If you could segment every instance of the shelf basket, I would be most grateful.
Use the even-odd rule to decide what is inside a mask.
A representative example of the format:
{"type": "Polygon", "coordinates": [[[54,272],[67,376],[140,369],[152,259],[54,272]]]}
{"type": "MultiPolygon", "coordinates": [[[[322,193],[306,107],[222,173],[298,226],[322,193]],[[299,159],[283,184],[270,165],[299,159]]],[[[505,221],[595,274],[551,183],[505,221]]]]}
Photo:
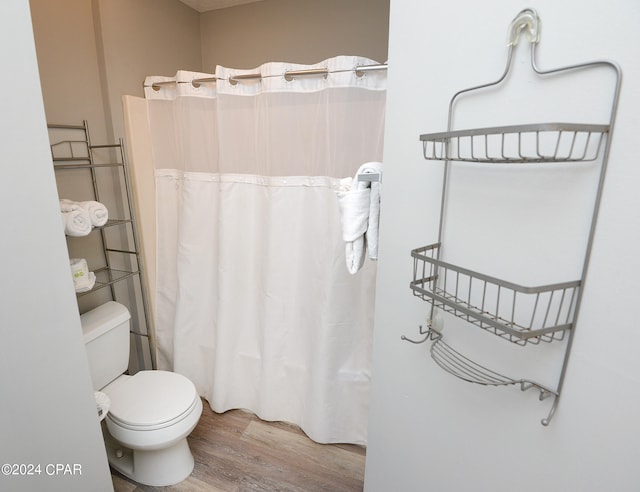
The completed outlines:
{"type": "Polygon", "coordinates": [[[456,266],[438,259],[439,243],[412,250],[413,264],[413,280],[409,283],[414,295],[441,309],[514,343],[524,345],[528,343],[537,344],[541,341],[548,342],[564,339],[565,332],[572,328],[576,301],[578,296],[580,280],[533,287],[526,287],[456,266]]]}
{"type": "Polygon", "coordinates": [[[542,425],[547,426],[555,410],[558,396],[558,392],[533,380],[522,378],[514,378],[495,371],[463,355],[445,342],[441,333],[429,329],[427,333],[428,339],[432,340],[430,351],[431,357],[443,370],[456,377],[465,381],[486,386],[519,386],[522,392],[534,388],[539,391],[539,400],[544,400],[552,396],[554,401],[549,415],[541,420],[542,425]]]}
{"type": "Polygon", "coordinates": [[[597,159],[609,129],[607,125],[560,123],[546,123],[485,128],[426,134],[420,136],[423,146],[424,157],[428,160],[455,161],[462,161],[484,163],[512,163],[589,162],[597,159]]]}

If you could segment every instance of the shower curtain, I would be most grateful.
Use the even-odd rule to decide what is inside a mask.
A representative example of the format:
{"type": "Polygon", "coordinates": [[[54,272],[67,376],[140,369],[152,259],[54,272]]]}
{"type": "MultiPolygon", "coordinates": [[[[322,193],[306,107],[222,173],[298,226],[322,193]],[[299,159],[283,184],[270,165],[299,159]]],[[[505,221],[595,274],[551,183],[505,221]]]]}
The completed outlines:
{"type": "Polygon", "coordinates": [[[179,71],[175,78],[147,77],[145,85],[156,187],[157,237],[156,331],[159,368],[175,371],[189,377],[216,413],[236,408],[248,409],[264,420],[295,422],[316,442],[366,443],[375,285],[375,263],[370,261],[354,276],[347,272],[336,193],[343,178],[353,176],[362,163],[382,160],[386,74],[383,70],[355,74],[354,66],[376,64],[370,59],[341,56],[310,66],[269,62],[252,71],[216,67],[217,82],[190,83],[193,79],[213,77],[209,74],[179,71]],[[282,77],[286,70],[329,68],[328,76],[282,77]],[[248,73],[260,73],[260,78],[234,78],[248,73]],[[153,83],[176,81],[153,89],[153,83]]]}

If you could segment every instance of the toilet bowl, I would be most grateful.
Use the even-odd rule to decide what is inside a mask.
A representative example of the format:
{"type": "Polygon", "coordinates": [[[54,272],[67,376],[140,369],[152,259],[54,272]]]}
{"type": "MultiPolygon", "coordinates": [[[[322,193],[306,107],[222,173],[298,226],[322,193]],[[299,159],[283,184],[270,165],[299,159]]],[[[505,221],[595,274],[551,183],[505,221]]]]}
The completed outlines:
{"type": "Polygon", "coordinates": [[[197,424],[202,411],[202,402],[192,382],[182,375],[166,371],[141,371],[131,376],[123,374],[128,365],[129,345],[129,314],[125,307],[115,302],[111,301],[81,316],[82,326],[94,388],[107,395],[110,401],[109,410],[102,423],[103,432],[109,463],[116,470],[135,481],[145,485],[164,486],[176,484],[189,476],[195,465],[186,438],[197,424]]]}
{"type": "Polygon", "coordinates": [[[101,390],[109,397],[111,404],[103,424],[108,458],[112,467],[124,475],[146,485],[172,485],[185,479],[192,473],[194,462],[186,438],[196,426],[202,411],[202,402],[191,382],[181,375],[164,371],[141,371],[132,376],[121,376],[101,390]]]}

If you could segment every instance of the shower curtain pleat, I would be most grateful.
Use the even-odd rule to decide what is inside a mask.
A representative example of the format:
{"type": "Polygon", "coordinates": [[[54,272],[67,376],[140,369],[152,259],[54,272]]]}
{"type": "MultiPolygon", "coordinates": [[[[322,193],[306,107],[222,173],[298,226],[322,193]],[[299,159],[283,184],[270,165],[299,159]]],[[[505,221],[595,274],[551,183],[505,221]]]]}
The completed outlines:
{"type": "MultiPolygon", "coordinates": [[[[234,84],[221,80],[199,90],[187,82],[158,91],[146,90],[156,180],[157,242],[156,326],[159,366],[188,376],[216,412],[244,407],[266,420],[288,421],[299,425],[314,441],[366,444],[375,286],[375,263],[369,261],[357,275],[347,273],[336,194],[341,178],[352,176],[363,162],[381,160],[386,76],[382,73],[359,78],[353,73],[288,82],[268,75],[301,65],[266,64],[259,68],[264,80],[234,84]]],[[[357,57],[338,57],[318,64],[336,69],[375,62],[357,57]]],[[[241,71],[217,67],[216,74],[222,80],[241,71]]],[[[177,78],[186,82],[203,75],[179,71],[177,78]]]]}

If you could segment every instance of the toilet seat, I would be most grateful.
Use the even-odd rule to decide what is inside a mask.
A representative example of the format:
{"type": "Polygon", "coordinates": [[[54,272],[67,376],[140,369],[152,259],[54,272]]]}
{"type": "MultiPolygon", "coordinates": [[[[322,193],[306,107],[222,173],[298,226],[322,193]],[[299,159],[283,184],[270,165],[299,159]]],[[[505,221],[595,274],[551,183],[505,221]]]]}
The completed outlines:
{"type": "Polygon", "coordinates": [[[123,376],[102,390],[111,399],[111,406],[106,418],[121,428],[137,431],[151,431],[172,426],[189,416],[200,401],[198,394],[192,382],[184,376],[171,372],[159,371],[141,371],[132,376],[123,376]]]}

